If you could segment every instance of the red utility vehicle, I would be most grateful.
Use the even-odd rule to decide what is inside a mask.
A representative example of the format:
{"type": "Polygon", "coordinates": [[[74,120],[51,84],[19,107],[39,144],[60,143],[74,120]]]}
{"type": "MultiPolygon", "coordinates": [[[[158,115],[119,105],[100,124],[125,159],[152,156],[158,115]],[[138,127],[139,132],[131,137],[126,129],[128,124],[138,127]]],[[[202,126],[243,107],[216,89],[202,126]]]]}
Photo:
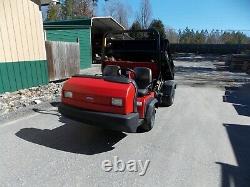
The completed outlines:
{"type": "Polygon", "coordinates": [[[154,127],[156,108],[160,106],[166,107],[173,104],[176,86],[174,79],[174,64],[170,53],[168,40],[162,39],[157,31],[153,30],[141,30],[139,31],[124,31],[116,33],[109,33],[105,36],[104,41],[102,59],[102,74],[93,76],[85,75],[77,75],[69,79],[64,85],[62,91],[62,102],[59,108],[59,112],[64,116],[87,124],[125,132],[137,132],[140,128],[144,131],[149,131],[154,127]]]}

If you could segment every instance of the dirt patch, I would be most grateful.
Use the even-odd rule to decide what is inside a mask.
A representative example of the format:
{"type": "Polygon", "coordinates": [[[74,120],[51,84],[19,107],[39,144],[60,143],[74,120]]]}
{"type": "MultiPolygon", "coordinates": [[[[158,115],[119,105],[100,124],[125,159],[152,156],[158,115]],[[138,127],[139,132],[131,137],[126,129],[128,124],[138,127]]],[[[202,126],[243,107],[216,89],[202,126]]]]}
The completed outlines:
{"type": "Polygon", "coordinates": [[[180,57],[176,56],[174,61],[176,68],[176,79],[179,84],[189,85],[194,87],[203,86],[225,87],[226,86],[239,86],[246,83],[250,82],[250,76],[245,73],[240,73],[230,72],[228,67],[226,63],[226,56],[198,55],[190,54],[186,54],[186,57],[183,53],[180,57]]]}

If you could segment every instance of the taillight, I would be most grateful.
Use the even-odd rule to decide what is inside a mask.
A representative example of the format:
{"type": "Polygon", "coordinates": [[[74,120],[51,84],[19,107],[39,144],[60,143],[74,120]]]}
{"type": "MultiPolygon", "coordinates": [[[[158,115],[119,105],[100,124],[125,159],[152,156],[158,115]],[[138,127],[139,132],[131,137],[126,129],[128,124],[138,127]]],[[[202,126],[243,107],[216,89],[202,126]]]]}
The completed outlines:
{"type": "Polygon", "coordinates": [[[69,91],[64,91],[63,96],[66,98],[72,98],[73,97],[73,93],[69,91]]]}
{"type": "Polygon", "coordinates": [[[123,100],[119,98],[112,98],[112,104],[113,106],[117,106],[122,107],[123,105],[123,100]]]}

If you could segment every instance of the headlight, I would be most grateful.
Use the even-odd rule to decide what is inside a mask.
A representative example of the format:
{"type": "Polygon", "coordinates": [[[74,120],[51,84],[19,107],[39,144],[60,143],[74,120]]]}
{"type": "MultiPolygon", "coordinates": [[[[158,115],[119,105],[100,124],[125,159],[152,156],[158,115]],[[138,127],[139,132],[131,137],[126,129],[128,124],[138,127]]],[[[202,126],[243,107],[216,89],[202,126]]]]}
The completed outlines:
{"type": "Polygon", "coordinates": [[[121,106],[119,107],[123,106],[123,102],[122,99],[116,98],[112,98],[112,105],[115,106],[121,106]]]}
{"type": "Polygon", "coordinates": [[[73,97],[73,93],[69,91],[64,91],[64,97],[67,98],[72,98],[73,97]]]}

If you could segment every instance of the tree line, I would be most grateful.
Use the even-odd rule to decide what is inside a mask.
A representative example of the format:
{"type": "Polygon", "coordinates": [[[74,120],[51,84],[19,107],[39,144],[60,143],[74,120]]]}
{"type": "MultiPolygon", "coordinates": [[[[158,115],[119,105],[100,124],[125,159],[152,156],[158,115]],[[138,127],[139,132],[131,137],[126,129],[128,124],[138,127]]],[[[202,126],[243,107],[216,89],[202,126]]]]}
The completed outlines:
{"type": "Polygon", "coordinates": [[[196,31],[187,27],[186,29],[177,31],[170,28],[166,28],[166,35],[169,40],[173,43],[190,44],[250,44],[250,39],[245,33],[238,31],[233,31],[213,30],[210,31],[206,30],[196,31]]]}
{"type": "Polygon", "coordinates": [[[94,15],[94,11],[95,7],[96,6],[98,1],[94,0],[65,0],[63,3],[59,4],[53,4],[53,3],[49,5],[47,13],[47,16],[45,20],[50,21],[60,20],[67,19],[74,19],[82,17],[91,17],[94,15]]]}
{"type": "MultiPolygon", "coordinates": [[[[146,29],[150,29],[154,28],[159,32],[162,38],[167,38],[171,43],[192,44],[250,44],[250,39],[247,35],[242,32],[238,31],[230,31],[210,30],[212,31],[205,30],[197,31],[193,29],[187,28],[183,30],[177,30],[170,28],[166,27],[160,19],[153,19],[153,15],[150,0],[141,0],[139,9],[135,12],[133,12],[131,7],[123,1],[115,0],[105,0],[103,11],[104,16],[111,16],[127,29],[136,30],[146,29]],[[133,22],[129,27],[129,19],[133,13],[135,18],[133,22]]],[[[53,20],[74,19],[82,17],[92,17],[96,15],[96,11],[98,4],[98,0],[66,0],[61,4],[57,5],[51,4],[48,9],[47,18],[46,20],[53,20]]]]}

